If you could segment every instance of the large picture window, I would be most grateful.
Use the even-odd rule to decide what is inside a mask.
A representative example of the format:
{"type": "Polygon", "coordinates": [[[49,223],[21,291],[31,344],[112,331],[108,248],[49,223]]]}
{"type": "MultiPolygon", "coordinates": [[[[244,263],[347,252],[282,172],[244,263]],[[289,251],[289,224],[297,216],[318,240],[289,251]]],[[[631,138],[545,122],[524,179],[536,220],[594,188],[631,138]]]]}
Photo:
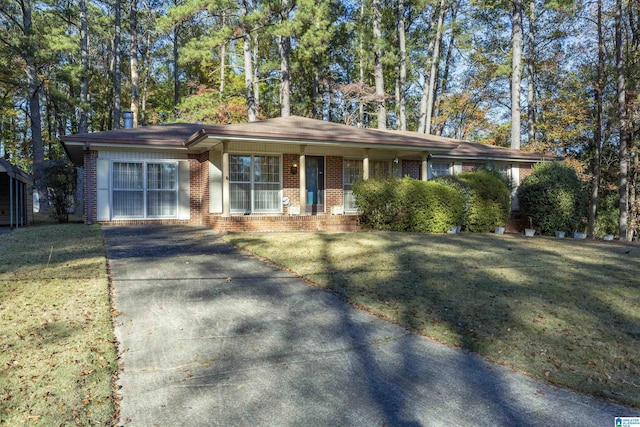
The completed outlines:
{"type": "Polygon", "coordinates": [[[361,160],[356,160],[344,159],[343,162],[344,175],[343,184],[343,195],[344,211],[355,211],[357,208],[355,203],[355,199],[353,195],[353,184],[363,176],[363,165],[361,160]]]}
{"type": "Polygon", "coordinates": [[[178,172],[177,163],[173,162],[154,163],[134,162],[113,162],[112,196],[113,218],[177,218],[178,188],[178,172]]]}
{"type": "Polygon", "coordinates": [[[230,212],[281,212],[281,184],[280,157],[265,155],[229,155],[230,178],[230,212]]]}

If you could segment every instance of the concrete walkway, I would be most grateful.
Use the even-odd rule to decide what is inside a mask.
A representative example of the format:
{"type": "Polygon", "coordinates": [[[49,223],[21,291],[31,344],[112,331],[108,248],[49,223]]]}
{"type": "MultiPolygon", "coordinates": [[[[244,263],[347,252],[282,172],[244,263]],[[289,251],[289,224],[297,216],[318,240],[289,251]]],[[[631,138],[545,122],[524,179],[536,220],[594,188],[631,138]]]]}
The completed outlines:
{"type": "Polygon", "coordinates": [[[218,236],[208,229],[185,227],[105,227],[104,232],[113,281],[115,306],[122,314],[115,319],[115,332],[120,344],[122,368],[119,380],[122,394],[120,424],[124,426],[406,426],[614,426],[615,416],[640,416],[640,411],[616,406],[547,385],[488,362],[478,356],[440,345],[354,308],[328,293],[306,284],[301,280],[219,241],[218,236]]]}

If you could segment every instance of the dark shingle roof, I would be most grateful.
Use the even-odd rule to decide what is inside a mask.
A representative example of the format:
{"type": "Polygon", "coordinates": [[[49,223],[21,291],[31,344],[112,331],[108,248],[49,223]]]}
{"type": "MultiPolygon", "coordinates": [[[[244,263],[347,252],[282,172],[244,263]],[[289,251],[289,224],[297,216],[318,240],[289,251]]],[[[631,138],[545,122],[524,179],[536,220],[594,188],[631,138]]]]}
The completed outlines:
{"type": "Polygon", "coordinates": [[[132,148],[160,148],[187,149],[196,147],[205,140],[242,139],[298,143],[323,143],[377,147],[393,147],[437,152],[447,156],[458,157],[519,159],[533,161],[553,158],[544,155],[452,139],[433,135],[426,135],[413,132],[404,132],[363,128],[295,116],[231,125],[214,125],[181,123],[157,126],[151,126],[63,136],[61,138],[70,157],[75,163],[82,163],[82,149],[84,145],[95,146],[114,146],[132,148]]]}

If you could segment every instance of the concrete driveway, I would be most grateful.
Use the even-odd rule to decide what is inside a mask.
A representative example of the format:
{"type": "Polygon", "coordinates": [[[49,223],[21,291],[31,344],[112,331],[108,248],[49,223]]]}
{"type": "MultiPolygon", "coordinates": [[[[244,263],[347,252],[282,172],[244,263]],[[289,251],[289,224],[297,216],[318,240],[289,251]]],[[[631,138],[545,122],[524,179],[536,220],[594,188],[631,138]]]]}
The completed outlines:
{"type": "Polygon", "coordinates": [[[615,416],[640,416],[640,411],[616,406],[547,385],[488,362],[474,354],[440,345],[354,308],[329,293],[308,285],[302,280],[221,242],[215,233],[207,229],[188,227],[104,227],[104,232],[113,282],[115,308],[122,313],[115,319],[115,332],[120,345],[122,367],[119,379],[121,389],[120,426],[260,426],[264,425],[327,426],[543,426],[560,425],[583,426],[614,426],[615,416]]]}

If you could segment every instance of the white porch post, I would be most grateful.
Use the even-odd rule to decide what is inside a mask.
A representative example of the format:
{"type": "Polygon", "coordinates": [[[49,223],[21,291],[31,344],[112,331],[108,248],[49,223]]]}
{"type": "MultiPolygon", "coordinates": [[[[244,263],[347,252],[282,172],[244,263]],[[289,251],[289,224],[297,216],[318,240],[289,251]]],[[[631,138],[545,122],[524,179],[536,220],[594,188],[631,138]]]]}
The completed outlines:
{"type": "Polygon", "coordinates": [[[299,187],[300,209],[300,214],[302,215],[306,214],[306,204],[307,198],[306,183],[306,173],[305,150],[306,146],[302,145],[300,146],[299,165],[299,187]]]}
{"type": "Polygon", "coordinates": [[[230,216],[230,184],[229,180],[230,170],[229,164],[228,141],[223,141],[222,168],[223,181],[222,186],[222,212],[223,216],[230,216]]]}
{"type": "Polygon", "coordinates": [[[420,155],[422,156],[421,171],[421,180],[423,181],[427,181],[428,179],[428,152],[424,152],[420,155]]]}
{"type": "Polygon", "coordinates": [[[363,161],[363,179],[368,181],[369,177],[369,150],[371,149],[365,149],[363,161]]]}

